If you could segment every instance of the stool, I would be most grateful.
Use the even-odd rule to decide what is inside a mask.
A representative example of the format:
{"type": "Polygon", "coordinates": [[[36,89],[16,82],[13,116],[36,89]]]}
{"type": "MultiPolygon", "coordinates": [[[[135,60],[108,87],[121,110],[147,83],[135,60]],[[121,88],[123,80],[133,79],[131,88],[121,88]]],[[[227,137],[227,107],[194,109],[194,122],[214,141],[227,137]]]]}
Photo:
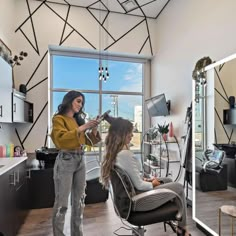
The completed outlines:
{"type": "Polygon", "coordinates": [[[232,236],[233,236],[234,232],[234,227],[233,229],[234,223],[234,218],[236,218],[236,207],[231,205],[224,205],[220,207],[219,210],[219,236],[221,236],[221,212],[232,217],[232,221],[231,226],[232,231],[230,232],[232,232],[232,236]]]}

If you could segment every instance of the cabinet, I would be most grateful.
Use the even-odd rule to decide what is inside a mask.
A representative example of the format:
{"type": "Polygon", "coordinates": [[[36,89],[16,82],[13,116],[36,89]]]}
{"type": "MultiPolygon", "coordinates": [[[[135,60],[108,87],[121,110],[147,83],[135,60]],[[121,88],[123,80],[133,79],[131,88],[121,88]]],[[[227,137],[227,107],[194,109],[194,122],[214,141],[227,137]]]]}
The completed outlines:
{"type": "Polygon", "coordinates": [[[12,91],[12,68],[4,59],[0,57],[0,92],[1,96],[0,105],[0,122],[12,123],[12,99],[11,95],[12,91]]]}
{"type": "Polygon", "coordinates": [[[15,167],[0,176],[0,207],[1,211],[0,212],[0,232],[7,236],[15,236],[20,227],[24,221],[25,218],[28,211],[27,208],[28,196],[27,192],[26,171],[26,160],[15,167]]]}
{"type": "Polygon", "coordinates": [[[153,159],[157,159],[155,164],[147,160],[145,160],[144,164],[144,168],[145,172],[158,177],[167,177],[171,175],[173,177],[171,172],[170,171],[170,164],[171,164],[175,163],[178,168],[177,169],[178,171],[175,177],[175,181],[179,178],[181,169],[181,152],[179,144],[177,138],[174,136],[171,140],[165,141],[161,137],[160,140],[156,140],[151,142],[149,141],[144,141],[144,144],[147,145],[151,146],[151,153],[148,155],[155,158],[153,159]],[[169,154],[172,149],[171,145],[175,145],[175,156],[169,154]]]}
{"type": "Polygon", "coordinates": [[[36,167],[28,170],[29,174],[28,180],[29,192],[29,208],[31,209],[48,208],[53,207],[55,196],[54,187],[53,172],[53,168],[40,168],[36,167]]]}
{"type": "Polygon", "coordinates": [[[19,92],[14,90],[12,94],[12,121],[18,123],[34,122],[33,121],[33,104],[27,101],[25,101],[25,94],[19,92]]]}

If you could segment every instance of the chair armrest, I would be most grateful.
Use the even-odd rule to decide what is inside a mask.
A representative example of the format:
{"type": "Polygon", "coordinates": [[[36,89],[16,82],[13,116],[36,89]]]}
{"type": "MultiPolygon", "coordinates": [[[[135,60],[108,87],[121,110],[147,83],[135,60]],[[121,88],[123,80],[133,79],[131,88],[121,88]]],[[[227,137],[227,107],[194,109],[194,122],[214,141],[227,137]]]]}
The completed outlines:
{"type": "Polygon", "coordinates": [[[178,212],[176,218],[180,220],[183,214],[183,204],[182,200],[179,195],[175,192],[169,189],[165,189],[161,188],[163,189],[155,189],[142,193],[138,194],[133,197],[132,198],[133,206],[132,210],[135,211],[147,211],[155,209],[161,206],[171,200],[175,200],[178,206],[179,211],[178,212]]]}

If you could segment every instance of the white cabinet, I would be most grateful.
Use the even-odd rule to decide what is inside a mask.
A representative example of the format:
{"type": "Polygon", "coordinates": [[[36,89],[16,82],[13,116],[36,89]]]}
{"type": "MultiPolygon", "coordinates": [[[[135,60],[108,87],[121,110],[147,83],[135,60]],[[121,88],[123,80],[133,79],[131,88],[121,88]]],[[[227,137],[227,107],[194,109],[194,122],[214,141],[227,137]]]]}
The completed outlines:
{"type": "Polygon", "coordinates": [[[0,123],[3,122],[7,122],[11,123],[12,121],[12,68],[4,59],[0,57],[0,92],[1,96],[0,103],[0,123]]]}
{"type": "Polygon", "coordinates": [[[24,98],[16,95],[16,94],[13,93],[13,97],[12,114],[13,122],[23,122],[24,120],[24,98]]]}

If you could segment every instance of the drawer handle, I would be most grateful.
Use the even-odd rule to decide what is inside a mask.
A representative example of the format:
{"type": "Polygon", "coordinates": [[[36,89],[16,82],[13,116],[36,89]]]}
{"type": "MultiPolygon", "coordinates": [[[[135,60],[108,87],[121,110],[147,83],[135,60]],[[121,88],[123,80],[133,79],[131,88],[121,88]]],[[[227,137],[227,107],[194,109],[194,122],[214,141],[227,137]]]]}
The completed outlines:
{"type": "Polygon", "coordinates": [[[0,109],[0,117],[3,117],[2,112],[3,106],[1,104],[0,109]]]}
{"type": "Polygon", "coordinates": [[[20,181],[20,174],[18,170],[17,175],[16,182],[19,183],[20,181]]]}
{"type": "Polygon", "coordinates": [[[15,186],[16,184],[16,179],[15,172],[12,174],[10,174],[10,185],[11,185],[15,186]],[[13,177],[13,182],[11,182],[11,177],[13,177]]]}
{"type": "Polygon", "coordinates": [[[30,179],[31,177],[31,170],[27,170],[27,173],[26,178],[30,179]]]}

